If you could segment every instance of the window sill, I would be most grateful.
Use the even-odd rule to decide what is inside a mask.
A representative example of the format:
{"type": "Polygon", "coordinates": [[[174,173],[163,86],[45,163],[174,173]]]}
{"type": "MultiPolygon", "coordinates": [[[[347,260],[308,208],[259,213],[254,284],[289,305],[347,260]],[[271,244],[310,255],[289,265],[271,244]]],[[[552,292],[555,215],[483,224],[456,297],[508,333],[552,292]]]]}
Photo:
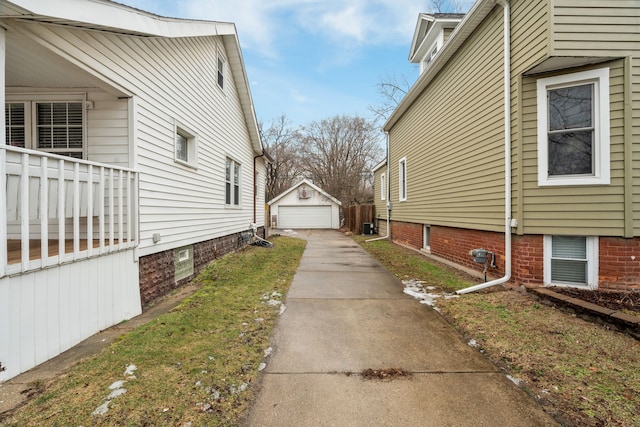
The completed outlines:
{"type": "Polygon", "coordinates": [[[187,167],[191,169],[197,170],[198,168],[197,164],[191,163],[178,159],[174,159],[174,162],[182,166],[187,167]]]}
{"type": "Polygon", "coordinates": [[[610,185],[610,177],[583,177],[566,178],[564,177],[560,178],[556,178],[538,179],[538,186],[542,187],[557,186],[570,186],[593,185],[610,185]]]}

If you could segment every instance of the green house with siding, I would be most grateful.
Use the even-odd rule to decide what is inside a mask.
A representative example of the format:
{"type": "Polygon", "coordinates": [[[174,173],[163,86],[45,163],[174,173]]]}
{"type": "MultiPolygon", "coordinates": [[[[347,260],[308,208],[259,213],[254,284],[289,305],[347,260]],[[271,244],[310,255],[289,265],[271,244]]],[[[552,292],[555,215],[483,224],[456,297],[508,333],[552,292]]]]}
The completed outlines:
{"type": "Polygon", "coordinates": [[[420,15],[409,57],[423,65],[418,79],[384,125],[389,140],[388,169],[379,171],[387,180],[391,240],[426,251],[443,260],[481,271],[485,266],[470,254],[474,249],[486,249],[490,281],[485,286],[509,281],[516,284],[574,286],[591,289],[620,290],[640,289],[640,6],[637,0],[538,0],[479,0],[446,36],[442,26],[431,25],[432,31],[442,31],[442,43],[435,53],[426,47],[419,50],[422,40],[435,39],[425,28],[425,16],[420,15]]]}

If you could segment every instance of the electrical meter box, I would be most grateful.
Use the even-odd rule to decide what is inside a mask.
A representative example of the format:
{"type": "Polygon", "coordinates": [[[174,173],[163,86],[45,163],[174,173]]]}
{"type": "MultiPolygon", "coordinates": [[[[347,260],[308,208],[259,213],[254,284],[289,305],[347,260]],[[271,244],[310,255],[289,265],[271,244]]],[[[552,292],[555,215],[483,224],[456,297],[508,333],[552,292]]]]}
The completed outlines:
{"type": "Polygon", "coordinates": [[[481,249],[474,249],[470,251],[470,255],[473,257],[473,261],[477,263],[484,264],[485,262],[486,264],[488,251],[484,249],[480,248],[481,249]]]}

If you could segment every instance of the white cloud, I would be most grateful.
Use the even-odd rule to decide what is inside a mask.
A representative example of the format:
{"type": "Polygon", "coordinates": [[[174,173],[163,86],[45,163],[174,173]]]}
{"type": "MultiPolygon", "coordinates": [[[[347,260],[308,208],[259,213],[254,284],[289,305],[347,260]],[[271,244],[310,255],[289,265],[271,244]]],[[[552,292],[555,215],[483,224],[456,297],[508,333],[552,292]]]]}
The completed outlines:
{"type": "Polygon", "coordinates": [[[277,55],[276,45],[280,37],[291,34],[290,29],[296,29],[315,34],[338,43],[357,44],[406,43],[412,35],[418,13],[424,10],[424,0],[235,0],[184,0],[180,9],[190,18],[232,22],[236,23],[243,47],[262,51],[265,56],[277,55]]]}

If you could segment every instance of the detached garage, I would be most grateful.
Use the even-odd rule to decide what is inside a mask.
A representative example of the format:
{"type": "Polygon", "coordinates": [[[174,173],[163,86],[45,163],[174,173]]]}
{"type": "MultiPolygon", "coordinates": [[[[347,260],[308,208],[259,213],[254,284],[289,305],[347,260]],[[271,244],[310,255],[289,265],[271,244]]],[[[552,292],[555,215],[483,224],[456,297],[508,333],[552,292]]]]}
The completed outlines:
{"type": "Polygon", "coordinates": [[[270,224],[272,228],[289,229],[309,229],[314,228],[339,229],[339,209],[342,203],[309,181],[305,179],[287,190],[280,195],[268,202],[270,209],[270,224]]]}

